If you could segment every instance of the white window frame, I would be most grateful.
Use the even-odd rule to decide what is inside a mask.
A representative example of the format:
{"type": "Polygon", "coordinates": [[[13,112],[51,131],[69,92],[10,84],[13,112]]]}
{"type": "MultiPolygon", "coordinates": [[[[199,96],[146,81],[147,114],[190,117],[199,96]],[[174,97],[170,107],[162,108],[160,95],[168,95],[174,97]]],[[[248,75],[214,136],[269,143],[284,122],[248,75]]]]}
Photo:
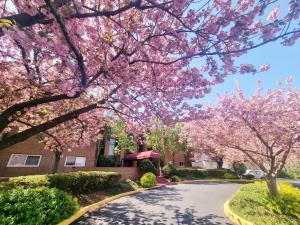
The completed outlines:
{"type": "Polygon", "coordinates": [[[180,161],[179,163],[179,167],[184,167],[184,162],[180,161]],[[182,165],[181,166],[181,164],[182,164],[182,165]]]}
{"type": "Polygon", "coordinates": [[[10,158],[7,164],[7,167],[39,167],[41,161],[42,155],[25,154],[24,154],[12,154],[11,153],[10,158]],[[24,163],[26,163],[27,158],[30,156],[39,156],[39,160],[37,165],[24,165],[26,164],[22,165],[11,165],[11,163],[12,157],[15,155],[25,155],[26,157],[26,159],[24,163]]]}
{"type": "Polygon", "coordinates": [[[64,167],[86,167],[86,161],[87,157],[83,156],[75,156],[69,155],[67,156],[66,156],[65,160],[64,167]],[[68,165],[66,164],[67,162],[67,158],[70,157],[75,157],[75,165],[68,165]],[[85,158],[85,161],[83,166],[81,165],[76,165],[76,158],[85,158]]]}

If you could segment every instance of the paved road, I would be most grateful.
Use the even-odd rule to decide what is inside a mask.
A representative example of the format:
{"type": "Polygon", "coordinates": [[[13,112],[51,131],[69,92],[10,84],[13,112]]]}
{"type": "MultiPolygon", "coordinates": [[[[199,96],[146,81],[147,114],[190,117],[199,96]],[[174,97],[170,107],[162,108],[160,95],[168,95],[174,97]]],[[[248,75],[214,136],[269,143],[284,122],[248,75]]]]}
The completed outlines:
{"type": "Polygon", "coordinates": [[[233,184],[199,183],[197,184],[183,184],[167,186],[159,189],[155,189],[151,190],[131,196],[125,197],[112,202],[102,208],[97,209],[87,214],[72,225],[111,225],[122,224],[126,225],[153,224],[157,225],[166,224],[186,224],[215,225],[232,225],[225,217],[223,211],[223,203],[229,198],[238,190],[240,184],[233,184]]]}
{"type": "Polygon", "coordinates": [[[287,182],[288,182],[292,184],[296,187],[300,188],[300,179],[292,179],[294,180],[288,179],[279,179],[287,182]]]}

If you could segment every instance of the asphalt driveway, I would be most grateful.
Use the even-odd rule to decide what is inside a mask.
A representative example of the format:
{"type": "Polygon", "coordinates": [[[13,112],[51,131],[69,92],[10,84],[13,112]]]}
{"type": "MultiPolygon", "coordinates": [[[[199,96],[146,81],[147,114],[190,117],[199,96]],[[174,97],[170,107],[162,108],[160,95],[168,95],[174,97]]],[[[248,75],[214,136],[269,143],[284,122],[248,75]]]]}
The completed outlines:
{"type": "Polygon", "coordinates": [[[229,198],[238,190],[240,184],[199,183],[197,184],[181,184],[168,186],[158,189],[151,190],[131,196],[125,197],[114,201],[85,215],[72,225],[109,225],[122,224],[126,225],[130,224],[134,225],[143,224],[190,224],[213,225],[230,225],[232,224],[225,216],[223,212],[223,203],[229,198]]]}
{"type": "Polygon", "coordinates": [[[291,183],[292,184],[296,187],[300,188],[300,180],[299,179],[295,179],[293,180],[286,180],[286,181],[291,183]]]}

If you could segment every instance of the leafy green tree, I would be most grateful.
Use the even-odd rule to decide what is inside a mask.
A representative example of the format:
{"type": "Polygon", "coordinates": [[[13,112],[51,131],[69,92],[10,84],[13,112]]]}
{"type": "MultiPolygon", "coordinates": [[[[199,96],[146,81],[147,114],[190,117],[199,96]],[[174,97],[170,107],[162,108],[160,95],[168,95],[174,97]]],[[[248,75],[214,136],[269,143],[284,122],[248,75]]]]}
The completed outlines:
{"type": "Polygon", "coordinates": [[[175,159],[175,154],[179,152],[186,153],[187,153],[188,149],[187,142],[186,140],[180,140],[180,136],[179,136],[181,129],[181,125],[179,124],[174,125],[176,126],[171,127],[165,126],[160,120],[156,119],[154,119],[152,128],[150,130],[147,135],[147,142],[148,148],[152,148],[159,151],[163,156],[167,152],[165,151],[171,152],[173,159],[173,164],[175,159]]]}
{"type": "Polygon", "coordinates": [[[114,150],[114,152],[118,154],[119,153],[122,151],[123,151],[127,153],[133,152],[136,150],[137,146],[133,136],[131,135],[127,132],[125,124],[121,122],[117,123],[116,123],[111,126],[112,134],[116,139],[117,143],[117,145],[114,150]]]}
{"type": "Polygon", "coordinates": [[[136,151],[136,143],[132,135],[131,135],[127,132],[125,124],[123,122],[119,122],[113,124],[109,126],[105,126],[101,132],[103,136],[103,140],[99,140],[97,143],[97,148],[96,157],[98,160],[98,165],[100,161],[102,165],[109,165],[112,163],[108,161],[113,161],[115,165],[116,166],[120,165],[121,159],[121,152],[127,153],[136,151]],[[105,157],[103,157],[105,145],[105,140],[109,139],[113,136],[116,140],[116,145],[114,149],[114,155],[113,159],[108,159],[105,157]]]}
{"type": "Polygon", "coordinates": [[[164,154],[165,152],[165,132],[165,128],[162,122],[156,118],[154,118],[152,122],[152,127],[148,133],[146,134],[147,144],[147,148],[152,149],[158,150],[160,153],[164,154]]]}

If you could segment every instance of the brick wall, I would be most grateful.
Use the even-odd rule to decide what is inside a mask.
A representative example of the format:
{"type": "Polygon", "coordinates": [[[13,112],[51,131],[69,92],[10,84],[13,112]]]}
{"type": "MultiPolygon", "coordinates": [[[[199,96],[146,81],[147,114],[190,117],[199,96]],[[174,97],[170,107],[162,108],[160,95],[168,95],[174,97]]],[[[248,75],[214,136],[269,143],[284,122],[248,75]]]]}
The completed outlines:
{"type": "MultiPolygon", "coordinates": [[[[85,166],[86,167],[90,168],[95,166],[95,155],[96,145],[94,142],[92,145],[87,147],[83,148],[70,149],[69,151],[65,151],[62,155],[58,168],[58,172],[66,172],[73,171],[73,167],[65,167],[65,163],[66,157],[67,156],[86,157],[86,161],[85,166]]],[[[85,168],[83,167],[74,167],[80,169],[85,168]]]]}
{"type": "MultiPolygon", "coordinates": [[[[0,151],[0,177],[5,177],[25,175],[42,174],[51,173],[53,167],[54,161],[54,156],[53,152],[44,150],[44,145],[39,143],[38,142],[37,138],[33,137],[21,143],[19,143],[8,148],[0,151]],[[40,163],[38,167],[7,167],[8,162],[10,158],[11,154],[21,154],[42,155],[40,163]]],[[[96,144],[92,144],[91,146],[84,148],[71,149],[71,150],[63,152],[62,157],[59,164],[58,172],[65,172],[72,171],[72,168],[64,166],[65,162],[66,156],[79,156],[86,157],[86,167],[93,167],[95,164],[95,154],[96,144]]]]}
{"type": "Polygon", "coordinates": [[[54,155],[52,152],[46,151],[43,149],[43,145],[39,143],[37,139],[35,138],[31,138],[27,140],[0,151],[0,176],[3,177],[34,174],[40,174],[49,173],[49,171],[51,171],[54,155]],[[40,162],[39,167],[7,167],[8,162],[10,158],[11,154],[26,154],[41,155],[42,157],[40,162]]]}
{"type": "MultiPolygon", "coordinates": [[[[185,155],[182,153],[176,153],[174,159],[175,162],[174,163],[175,166],[178,167],[180,166],[180,162],[181,162],[185,165],[182,166],[186,166],[187,161],[186,163],[185,155]]],[[[173,161],[173,157],[171,152],[166,152],[164,158],[165,164],[166,164],[171,161],[173,161]]]]}
{"type": "MultiPolygon", "coordinates": [[[[26,175],[43,174],[51,173],[53,167],[54,161],[54,156],[53,152],[44,150],[43,144],[38,143],[37,138],[33,137],[21,143],[19,143],[6,149],[0,151],[0,177],[6,177],[26,175]],[[23,154],[42,155],[40,163],[38,167],[7,167],[8,162],[10,158],[11,154],[23,154]]],[[[110,171],[117,172],[121,174],[121,180],[131,179],[135,179],[139,177],[138,169],[135,167],[95,167],[95,153],[96,145],[95,143],[90,146],[85,148],[79,148],[68,150],[63,153],[58,166],[58,172],[86,171],[110,171]],[[65,167],[66,156],[86,157],[86,163],[85,167],[65,167]]]]}

